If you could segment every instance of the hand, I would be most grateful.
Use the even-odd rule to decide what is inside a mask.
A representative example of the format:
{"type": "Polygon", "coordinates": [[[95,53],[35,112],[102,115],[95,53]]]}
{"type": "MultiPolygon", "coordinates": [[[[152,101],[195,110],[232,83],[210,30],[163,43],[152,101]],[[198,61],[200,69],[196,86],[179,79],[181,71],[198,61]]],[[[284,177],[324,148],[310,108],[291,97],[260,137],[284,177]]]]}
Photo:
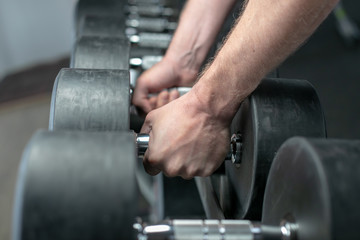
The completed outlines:
{"type": "Polygon", "coordinates": [[[149,133],[150,137],[149,145],[144,157],[143,163],[146,171],[151,175],[155,175],[162,171],[168,177],[180,176],[185,179],[189,179],[195,176],[208,176],[218,168],[224,160],[229,148],[229,143],[230,139],[228,126],[230,122],[217,119],[206,111],[207,109],[200,105],[196,95],[192,91],[166,105],[149,113],[141,130],[144,133],[149,133]]]}
{"type": "Polygon", "coordinates": [[[197,72],[189,72],[179,67],[171,61],[165,58],[163,60],[154,66],[150,69],[144,72],[137,80],[136,86],[133,97],[132,101],[135,106],[139,107],[146,113],[147,113],[156,108],[158,108],[179,97],[179,93],[176,91],[169,92],[161,90],[173,87],[182,86],[191,86],[196,79],[197,75],[197,72]],[[159,93],[159,95],[154,97],[149,98],[149,93],[159,93]]]}

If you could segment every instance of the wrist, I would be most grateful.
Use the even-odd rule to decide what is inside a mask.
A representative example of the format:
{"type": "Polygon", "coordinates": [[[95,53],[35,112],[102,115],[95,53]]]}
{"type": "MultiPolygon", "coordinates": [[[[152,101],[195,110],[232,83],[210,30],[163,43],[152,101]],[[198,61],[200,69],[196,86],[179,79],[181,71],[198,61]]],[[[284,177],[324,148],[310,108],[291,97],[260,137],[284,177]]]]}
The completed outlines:
{"type": "Polygon", "coordinates": [[[227,99],[222,99],[222,95],[226,94],[225,89],[217,89],[212,87],[208,85],[203,76],[193,87],[191,91],[188,93],[190,100],[191,106],[193,106],[200,112],[206,113],[208,115],[213,119],[218,120],[228,126],[231,122],[236,113],[237,112],[241,102],[236,102],[236,99],[227,101],[227,99]]]}
{"type": "Polygon", "coordinates": [[[200,66],[198,67],[191,64],[191,60],[188,59],[188,57],[183,56],[179,54],[179,55],[172,53],[168,53],[164,56],[163,61],[168,65],[169,65],[172,71],[173,75],[177,81],[177,86],[192,86],[195,82],[197,78],[200,66]]]}

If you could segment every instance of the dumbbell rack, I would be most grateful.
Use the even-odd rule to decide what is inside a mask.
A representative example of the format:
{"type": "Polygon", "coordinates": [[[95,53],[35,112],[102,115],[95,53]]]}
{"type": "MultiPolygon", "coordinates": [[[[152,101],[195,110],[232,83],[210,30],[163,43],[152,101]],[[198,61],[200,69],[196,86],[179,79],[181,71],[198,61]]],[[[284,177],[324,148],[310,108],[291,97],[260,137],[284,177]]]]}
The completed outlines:
{"type": "Polygon", "coordinates": [[[324,118],[316,92],[308,82],[288,79],[264,79],[257,90],[243,102],[230,127],[231,133],[237,136],[232,144],[239,159],[233,162],[228,161],[212,176],[205,178],[196,178],[197,190],[193,182],[166,178],[160,175],[154,178],[146,175],[141,166],[141,158],[135,152],[137,148],[134,135],[129,129],[139,131],[142,121],[131,107],[130,91],[135,87],[137,77],[145,70],[160,61],[175,29],[180,5],[177,1],[155,0],[131,0],[127,3],[119,0],[79,0],[75,15],[76,39],[72,53],[70,68],[62,69],[55,81],[51,104],[49,130],[36,133],[25,150],[19,176],[14,215],[13,239],[25,239],[157,239],[339,239],[359,236],[354,229],[345,231],[344,224],[353,224],[360,211],[356,204],[360,194],[352,194],[353,200],[346,199],[340,194],[351,194],[349,189],[359,187],[359,164],[355,161],[360,155],[360,143],[349,141],[325,141],[326,131],[324,118]],[[348,217],[349,222],[343,220],[346,214],[337,209],[345,201],[354,214],[348,217]],[[170,220],[161,225],[154,225],[169,217],[191,218],[193,220],[170,220]],[[287,139],[296,135],[323,138],[318,140],[301,138],[287,139]],[[344,158],[350,167],[337,168],[344,158]],[[189,204],[178,197],[182,194],[190,200],[189,204]],[[339,183],[332,181],[333,176],[339,177],[339,183]],[[352,187],[344,190],[344,183],[352,187]],[[308,169],[304,162],[313,167],[308,169]],[[200,220],[196,218],[206,218],[211,220],[200,220]],[[136,216],[143,218],[135,221],[136,216]],[[334,151],[336,147],[343,150],[334,151]]]}

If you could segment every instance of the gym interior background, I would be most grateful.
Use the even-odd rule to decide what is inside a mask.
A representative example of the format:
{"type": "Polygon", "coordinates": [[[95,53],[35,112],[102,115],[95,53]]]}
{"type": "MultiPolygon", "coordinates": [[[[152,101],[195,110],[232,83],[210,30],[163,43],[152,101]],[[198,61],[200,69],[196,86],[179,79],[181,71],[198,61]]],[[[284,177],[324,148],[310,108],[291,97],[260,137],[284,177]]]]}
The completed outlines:
{"type": "MultiPolygon", "coordinates": [[[[43,0],[26,1],[12,0],[0,0],[0,170],[0,240],[10,239],[10,233],[13,192],[18,164],[24,147],[32,134],[37,128],[47,128],[48,123],[49,107],[52,86],[59,69],[69,66],[69,56],[73,41],[73,10],[76,0],[49,1],[43,0]]],[[[317,90],[324,109],[328,130],[328,137],[337,138],[360,139],[360,128],[357,123],[360,116],[360,102],[358,98],[360,90],[360,46],[350,46],[346,44],[337,32],[334,18],[331,14],[311,38],[279,68],[280,77],[306,79],[312,83],[317,90]]],[[[343,3],[350,17],[360,26],[360,2],[356,0],[344,0],[343,3]]]]}

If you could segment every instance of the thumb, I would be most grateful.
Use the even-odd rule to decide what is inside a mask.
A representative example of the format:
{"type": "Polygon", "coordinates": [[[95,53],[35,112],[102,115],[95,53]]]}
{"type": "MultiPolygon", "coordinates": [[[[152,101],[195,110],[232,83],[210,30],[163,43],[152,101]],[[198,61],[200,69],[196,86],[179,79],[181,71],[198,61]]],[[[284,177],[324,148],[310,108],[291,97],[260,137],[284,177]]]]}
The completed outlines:
{"type": "Polygon", "coordinates": [[[136,106],[140,108],[146,113],[150,112],[153,108],[151,103],[148,97],[148,91],[145,89],[135,89],[132,100],[132,103],[136,106]]]}

